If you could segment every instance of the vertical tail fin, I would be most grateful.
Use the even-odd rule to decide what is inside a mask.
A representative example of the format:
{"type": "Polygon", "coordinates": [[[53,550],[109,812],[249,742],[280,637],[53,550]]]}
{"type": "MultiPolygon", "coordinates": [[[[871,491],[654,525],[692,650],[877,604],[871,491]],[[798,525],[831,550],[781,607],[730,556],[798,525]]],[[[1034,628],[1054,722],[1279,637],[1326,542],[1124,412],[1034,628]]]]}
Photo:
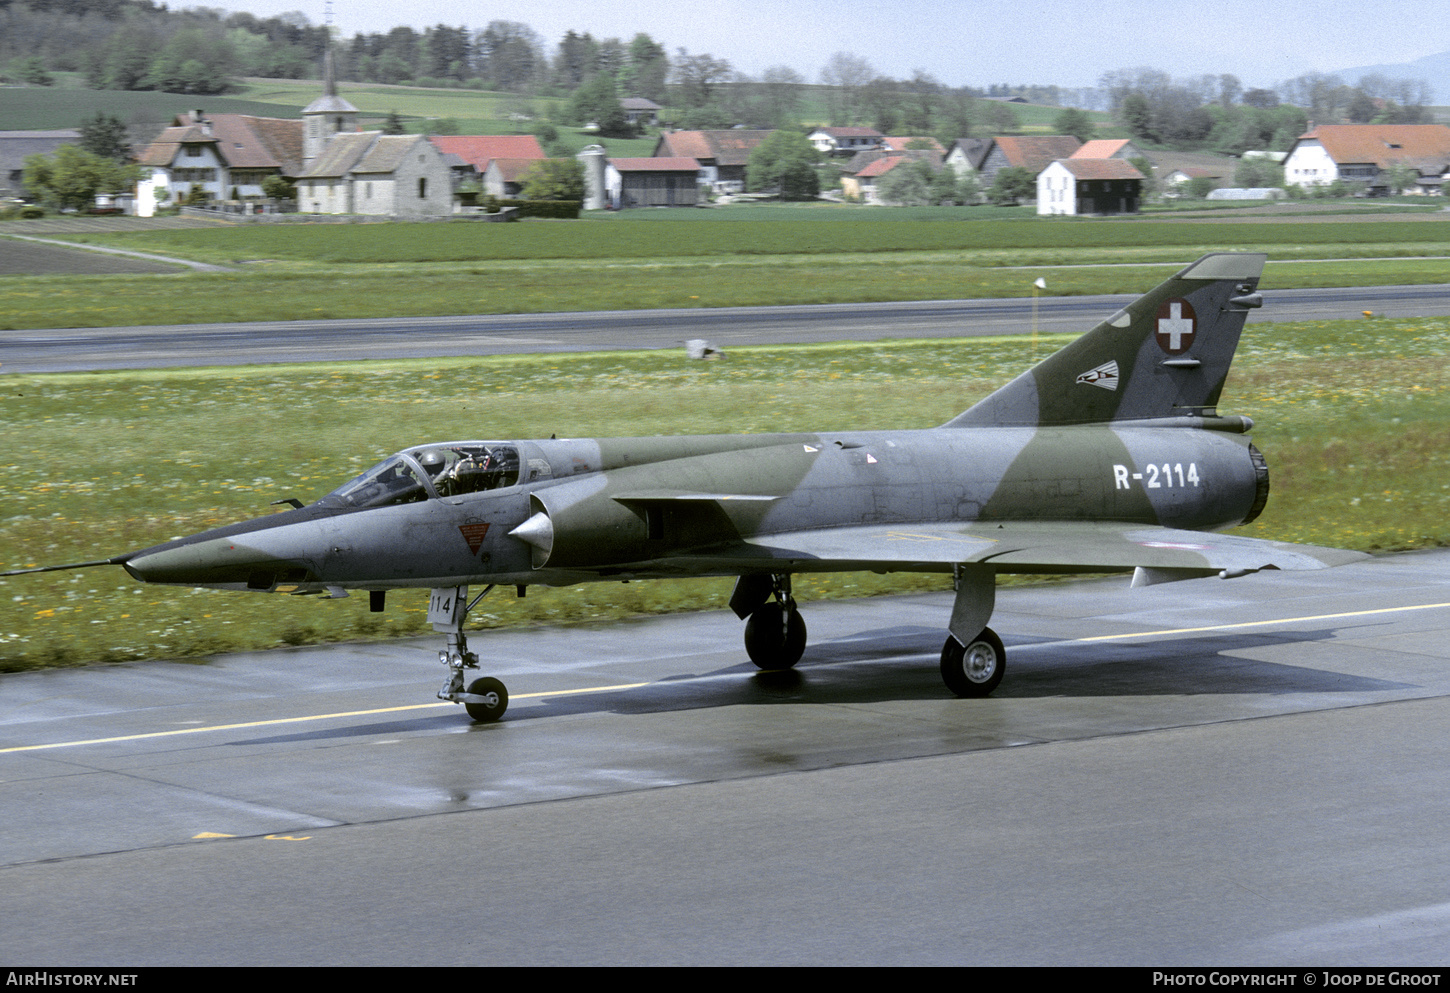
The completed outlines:
{"type": "Polygon", "coordinates": [[[1267,255],[1257,253],[1207,254],[1099,325],[947,423],[944,427],[1067,425],[1203,414],[1213,415],[1248,312],[1262,304],[1256,290],[1267,255]]]}

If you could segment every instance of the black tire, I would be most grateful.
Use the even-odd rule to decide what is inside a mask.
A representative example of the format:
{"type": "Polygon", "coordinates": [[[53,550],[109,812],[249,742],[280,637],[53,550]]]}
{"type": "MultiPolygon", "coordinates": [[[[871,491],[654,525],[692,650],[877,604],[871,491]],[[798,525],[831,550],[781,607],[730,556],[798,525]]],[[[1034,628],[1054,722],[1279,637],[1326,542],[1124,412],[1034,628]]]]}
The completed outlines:
{"type": "Polygon", "coordinates": [[[485,702],[481,703],[465,702],[465,709],[474,721],[482,723],[498,721],[507,709],[508,695],[504,683],[490,676],[473,681],[467,688],[467,694],[493,698],[493,703],[485,702]]]}
{"type": "Polygon", "coordinates": [[[986,697],[997,687],[1004,676],[1006,665],[1005,649],[999,637],[989,627],[985,629],[965,647],[952,636],[947,637],[941,656],[941,675],[948,688],[959,697],[986,697]]]}
{"type": "Polygon", "coordinates": [[[746,625],[744,638],[746,651],[753,663],[763,670],[774,671],[790,669],[800,660],[807,642],[806,623],[798,611],[791,610],[787,621],[784,616],[784,609],[779,603],[773,602],[764,605],[752,613],[746,625]]]}

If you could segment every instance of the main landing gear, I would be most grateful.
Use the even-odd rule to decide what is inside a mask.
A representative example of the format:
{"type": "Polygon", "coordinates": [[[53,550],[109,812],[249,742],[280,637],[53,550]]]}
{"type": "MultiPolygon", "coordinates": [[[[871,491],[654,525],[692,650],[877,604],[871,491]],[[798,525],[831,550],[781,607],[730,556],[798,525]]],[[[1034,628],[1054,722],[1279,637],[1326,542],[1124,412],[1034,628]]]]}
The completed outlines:
{"type": "Polygon", "coordinates": [[[465,687],[465,670],[478,668],[478,656],[468,651],[463,626],[468,613],[494,587],[490,585],[470,603],[468,599],[468,587],[433,589],[430,601],[428,618],[436,630],[447,634],[447,647],[439,653],[439,662],[449,667],[449,677],[436,696],[440,699],[463,704],[470,717],[476,722],[487,723],[499,720],[507,709],[508,695],[504,684],[494,677],[476,678],[465,687]]]}
{"type": "Polygon", "coordinates": [[[959,697],[986,697],[1000,684],[1005,672],[1005,650],[999,637],[989,628],[985,628],[965,646],[953,636],[948,636],[941,653],[940,672],[948,688],[959,697]]]}
{"type": "MultiPolygon", "coordinates": [[[[766,588],[761,580],[768,579],[769,587],[766,596],[775,596],[774,602],[763,601],[749,613],[744,635],[745,648],[750,658],[759,668],[769,671],[778,671],[792,668],[802,656],[807,640],[806,625],[791,594],[790,575],[778,574],[756,580],[756,592],[766,588]]],[[[746,579],[742,576],[741,585],[737,585],[737,596],[746,579]]],[[[732,597],[732,607],[737,605],[732,597]]]]}
{"type": "MultiPolygon", "coordinates": [[[[953,568],[955,598],[948,636],[941,652],[940,673],[949,691],[960,697],[986,697],[1002,682],[1006,667],[1006,653],[1000,637],[985,624],[993,612],[995,597],[995,571],[989,566],[965,564],[953,568]]],[[[801,659],[807,639],[806,627],[791,592],[790,574],[758,574],[740,576],[729,603],[736,615],[747,620],[744,637],[746,651],[752,661],[762,670],[787,670],[801,659]]]]}

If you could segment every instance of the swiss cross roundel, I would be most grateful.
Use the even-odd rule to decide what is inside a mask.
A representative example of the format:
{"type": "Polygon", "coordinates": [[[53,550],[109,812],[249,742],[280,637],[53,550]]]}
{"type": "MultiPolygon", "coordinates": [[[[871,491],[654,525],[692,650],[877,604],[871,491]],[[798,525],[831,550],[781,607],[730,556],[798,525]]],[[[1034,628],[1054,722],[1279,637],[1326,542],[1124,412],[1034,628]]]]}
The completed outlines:
{"type": "Polygon", "coordinates": [[[1176,298],[1163,303],[1158,310],[1156,317],[1155,336],[1160,348],[1169,355],[1178,355],[1184,353],[1190,348],[1196,334],[1196,315],[1194,309],[1186,299],[1176,298]]]}

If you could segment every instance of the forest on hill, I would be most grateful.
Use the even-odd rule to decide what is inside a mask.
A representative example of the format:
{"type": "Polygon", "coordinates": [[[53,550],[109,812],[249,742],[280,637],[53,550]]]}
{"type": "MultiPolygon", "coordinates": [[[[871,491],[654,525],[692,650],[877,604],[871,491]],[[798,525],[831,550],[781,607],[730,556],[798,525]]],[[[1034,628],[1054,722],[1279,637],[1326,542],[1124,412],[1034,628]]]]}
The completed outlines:
{"type": "MultiPolygon", "coordinates": [[[[867,125],[888,134],[931,135],[941,141],[1021,131],[1022,116],[1007,99],[1089,111],[1146,146],[1237,153],[1250,149],[1284,149],[1313,123],[1429,123],[1433,94],[1424,82],[1367,75],[1352,84],[1333,75],[1309,74],[1265,88],[1247,88],[1231,74],[1178,79],[1154,67],[1106,70],[1096,87],[1073,89],[1039,85],[950,86],[920,70],[905,80],[881,75],[863,55],[836,51],[812,80],[790,65],[771,66],[756,78],[740,73],[725,59],[675,48],[642,32],[629,39],[596,37],[571,30],[553,44],[522,22],[495,19],[480,29],[440,24],[420,31],[408,26],[332,40],[336,78],[361,82],[469,89],[538,98],[560,125],[602,124],[620,97],[646,98],[666,106],[670,123],[687,129],[792,127],[802,124],[867,125]]],[[[210,8],[173,9],[149,0],[0,0],[0,82],[45,87],[57,72],[79,73],[90,89],[216,96],[235,89],[237,78],[319,79],[331,30],[296,13],[267,18],[210,8]]]]}

